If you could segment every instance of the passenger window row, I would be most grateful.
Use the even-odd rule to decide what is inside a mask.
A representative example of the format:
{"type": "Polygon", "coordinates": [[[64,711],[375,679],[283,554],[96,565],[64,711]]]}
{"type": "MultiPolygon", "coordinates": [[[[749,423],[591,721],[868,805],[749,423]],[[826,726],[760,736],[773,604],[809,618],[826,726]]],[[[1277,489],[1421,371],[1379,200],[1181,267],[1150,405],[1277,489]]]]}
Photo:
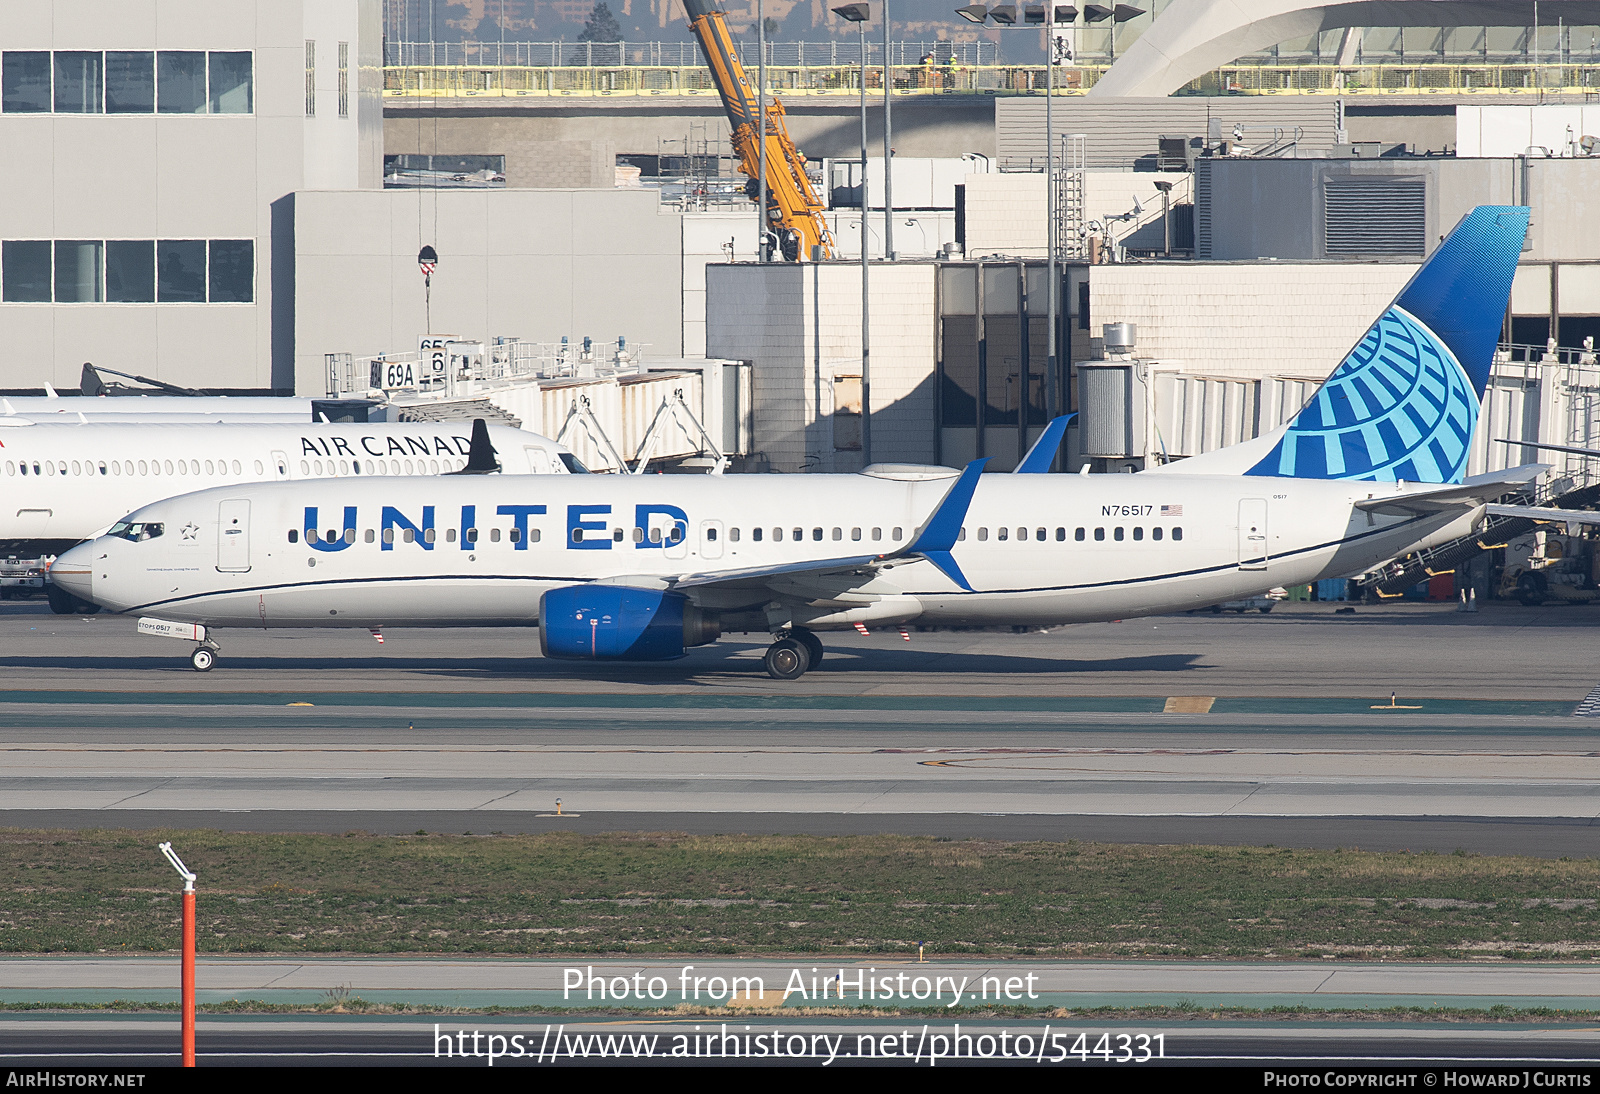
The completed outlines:
{"type": "MultiPolygon", "coordinates": [[[[335,542],[342,538],[347,543],[355,543],[355,531],[332,529],[322,533],[315,529],[305,529],[304,535],[306,543],[335,542]]],[[[651,543],[663,542],[663,530],[658,527],[649,530],[636,527],[631,530],[631,541],[641,543],[648,537],[651,543]]],[[[621,542],[630,537],[623,528],[613,528],[608,532],[590,532],[596,538],[621,542]]],[[[666,542],[676,544],[684,538],[682,525],[675,525],[666,535],[666,542]]],[[[480,540],[479,528],[469,528],[462,534],[466,543],[475,544],[480,540]]],[[[511,543],[521,543],[522,531],[514,527],[505,534],[511,543]]],[[[526,535],[529,543],[541,542],[541,530],[531,527],[526,535]]],[[[502,540],[502,529],[488,529],[487,541],[497,543],[502,540]]],[[[586,541],[585,529],[573,528],[571,538],[574,543],[586,541]]],[[[300,543],[301,529],[289,529],[286,535],[289,543],[300,543]]],[[[905,537],[903,528],[895,527],[890,530],[890,538],[897,543],[905,537]]],[[[445,543],[457,543],[457,531],[452,528],[444,531],[445,543]]],[[[415,542],[416,534],[412,529],[402,529],[402,542],[415,542]]],[[[824,541],[824,528],[812,528],[811,541],[824,541]]],[[[384,529],[384,543],[395,543],[395,528],[384,529]]],[[[863,539],[864,528],[850,528],[851,541],[863,539]]],[[[751,541],[762,541],[765,528],[751,529],[751,541]]],[[[376,533],[369,528],[362,534],[363,542],[376,542],[376,533]]],[[[740,528],[729,528],[728,539],[734,542],[740,541],[740,528]]],[[[883,528],[871,528],[871,540],[883,540],[883,528]]],[[[793,529],[791,539],[798,541],[805,539],[804,529],[793,529]]],[[[424,542],[435,543],[435,530],[429,529],[424,532],[424,542]]],[[[782,541],[784,529],[773,528],[773,541],[782,541]]],[[[844,539],[844,529],[835,527],[831,539],[844,539]]],[[[707,541],[715,541],[717,537],[715,528],[707,528],[707,541]]]]}
{"type": "MultiPolygon", "coordinates": [[[[240,460],[167,460],[71,460],[6,460],[3,471],[9,476],[170,476],[174,475],[215,477],[244,475],[244,468],[240,460]]],[[[393,475],[436,474],[458,470],[466,465],[465,459],[423,460],[300,460],[301,477],[317,477],[349,475],[393,475]]],[[[253,461],[254,475],[263,477],[267,471],[261,460],[253,461]]]]}
{"type": "MultiPolygon", "coordinates": [[[[189,475],[217,477],[230,475],[237,476],[244,474],[240,460],[211,460],[129,460],[71,461],[61,460],[5,461],[5,473],[9,476],[131,476],[189,475]]],[[[265,474],[262,461],[254,461],[256,476],[265,474]]]]}
{"type": "MultiPolygon", "coordinates": [[[[1149,530],[1150,540],[1161,541],[1164,536],[1164,528],[1154,527],[1149,530]]],[[[1146,531],[1143,527],[1135,526],[1132,530],[1132,540],[1141,541],[1145,539],[1146,531]]],[[[1119,526],[1111,529],[1113,540],[1120,542],[1125,540],[1125,529],[1119,526]]],[[[1170,529],[1170,538],[1174,541],[1183,541],[1183,529],[1179,526],[1175,526],[1170,529]]],[[[1096,542],[1106,540],[1106,528],[1097,526],[1093,531],[1093,537],[1096,542]]],[[[1086,529],[1081,527],[1075,530],[1074,539],[1082,543],[1086,538],[1086,529]]]]}
{"type": "MultiPolygon", "coordinates": [[[[344,542],[352,545],[356,540],[356,529],[330,529],[322,533],[313,528],[303,532],[307,544],[344,542]]],[[[480,539],[480,529],[468,527],[461,536],[467,544],[476,545],[480,539]]],[[[418,537],[416,529],[406,528],[398,530],[400,542],[415,543],[418,537]]],[[[522,529],[513,528],[503,533],[508,542],[515,544],[522,542],[522,529]]],[[[422,531],[422,542],[433,543],[438,540],[438,530],[430,528],[422,531]]],[[[396,528],[390,527],[383,530],[382,538],[385,545],[396,542],[396,528]]],[[[458,539],[457,528],[444,529],[443,538],[444,543],[456,543],[458,539]]],[[[360,534],[364,543],[371,544],[377,541],[377,533],[372,529],[366,529],[360,534]]],[[[501,542],[503,534],[499,528],[488,529],[487,541],[496,543],[501,542]]],[[[542,537],[540,529],[532,528],[527,531],[527,541],[531,543],[541,542],[542,537]]],[[[290,529],[287,534],[288,543],[299,543],[301,533],[299,529],[290,529]]]]}
{"type": "MultiPolygon", "coordinates": [[[[1046,541],[1049,537],[1047,528],[1040,527],[1031,530],[1023,525],[1014,529],[1007,527],[995,528],[993,538],[998,541],[1009,541],[1013,535],[1017,541],[1046,541]]],[[[992,536],[989,527],[979,527],[976,531],[976,539],[980,542],[988,542],[992,536]]],[[[1160,542],[1166,533],[1162,527],[1149,528],[1150,539],[1160,542]]],[[[1067,541],[1067,528],[1055,527],[1053,539],[1058,542],[1067,541]]],[[[1147,530],[1141,526],[1132,528],[1132,540],[1143,541],[1147,530]]],[[[1086,529],[1078,526],[1072,535],[1075,542],[1083,542],[1086,538],[1086,529]]],[[[1184,538],[1182,527],[1173,527],[1170,532],[1172,541],[1180,541],[1184,538]]],[[[1116,541],[1124,541],[1126,530],[1122,527],[1114,527],[1112,537],[1116,541]]],[[[1106,540],[1106,528],[1094,528],[1094,540],[1101,541],[1106,540]]],[[[958,534],[958,540],[965,541],[967,537],[967,528],[962,528],[958,534]]]]}
{"type": "Polygon", "coordinates": [[[436,474],[453,472],[465,467],[466,459],[447,459],[441,460],[436,459],[352,460],[300,460],[300,473],[302,477],[315,477],[351,475],[393,475],[436,474]]]}

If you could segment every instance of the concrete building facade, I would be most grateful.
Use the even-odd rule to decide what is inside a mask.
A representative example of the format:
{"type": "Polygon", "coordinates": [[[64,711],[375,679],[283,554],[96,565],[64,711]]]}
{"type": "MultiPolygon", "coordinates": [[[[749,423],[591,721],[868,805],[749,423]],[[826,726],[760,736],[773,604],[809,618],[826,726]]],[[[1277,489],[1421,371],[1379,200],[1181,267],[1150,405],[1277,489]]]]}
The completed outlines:
{"type": "MultiPolygon", "coordinates": [[[[745,263],[708,266],[707,345],[710,356],[753,362],[754,469],[781,471],[853,472],[860,469],[861,289],[859,265],[843,263],[762,265],[745,263]]],[[[937,463],[935,372],[935,262],[872,263],[870,275],[872,444],[874,462],[937,463]]]]}
{"type": "Polygon", "coordinates": [[[0,207],[0,325],[9,352],[0,388],[75,387],[84,360],[188,386],[290,391],[294,386],[292,282],[283,279],[292,244],[284,216],[290,195],[301,189],[378,187],[382,172],[381,15],[377,0],[88,0],[73,4],[9,4],[0,11],[0,139],[11,165],[0,207]]]}
{"type": "Polygon", "coordinates": [[[301,191],[290,202],[293,250],[295,385],[300,394],[322,395],[326,353],[350,353],[357,357],[417,351],[419,337],[432,333],[485,342],[500,337],[547,343],[590,336],[603,345],[623,336],[631,347],[653,357],[699,356],[706,351],[706,265],[728,261],[727,244],[747,250],[753,245],[754,217],[679,212],[661,205],[655,191],[622,189],[390,191],[301,191]],[[423,244],[434,247],[438,258],[428,293],[416,257],[423,244]]]}

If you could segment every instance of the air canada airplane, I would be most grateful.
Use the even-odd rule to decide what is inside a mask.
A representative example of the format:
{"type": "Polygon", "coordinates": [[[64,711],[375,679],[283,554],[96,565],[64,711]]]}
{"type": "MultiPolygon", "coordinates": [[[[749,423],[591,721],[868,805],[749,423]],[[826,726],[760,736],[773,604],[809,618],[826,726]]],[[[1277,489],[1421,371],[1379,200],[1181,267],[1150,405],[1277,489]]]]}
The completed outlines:
{"type": "Polygon", "coordinates": [[[1538,475],[1541,464],[1463,480],[1469,449],[1529,215],[1524,207],[1479,207],[1461,221],[1298,415],[1278,430],[1246,443],[1140,474],[1043,475],[1066,424],[1059,418],[1016,473],[984,475],[982,459],[963,469],[878,464],[856,475],[732,476],[492,476],[446,480],[340,479],[216,487],[145,506],[57,561],[55,581],[116,612],[140,615],[142,631],[195,640],[194,668],[212,667],[215,627],[537,626],[545,656],[580,660],[649,661],[674,658],[731,630],[771,633],[764,666],[774,678],[798,678],[823,656],[816,632],[865,625],[1047,625],[1171,612],[1366,569],[1402,553],[1469,532],[1490,502],[1538,475]]]}
{"type": "MultiPolygon", "coordinates": [[[[0,418],[0,553],[28,558],[52,555],[102,532],[131,507],[205,487],[220,486],[236,491],[248,483],[373,476],[430,476],[463,470],[470,459],[473,426],[466,422],[371,424],[112,424],[96,422],[40,425],[26,419],[0,418]]],[[[506,425],[489,425],[485,434],[504,470],[521,474],[565,473],[583,468],[567,449],[546,438],[506,425]]],[[[52,604],[73,607],[54,594],[52,604]]]]}

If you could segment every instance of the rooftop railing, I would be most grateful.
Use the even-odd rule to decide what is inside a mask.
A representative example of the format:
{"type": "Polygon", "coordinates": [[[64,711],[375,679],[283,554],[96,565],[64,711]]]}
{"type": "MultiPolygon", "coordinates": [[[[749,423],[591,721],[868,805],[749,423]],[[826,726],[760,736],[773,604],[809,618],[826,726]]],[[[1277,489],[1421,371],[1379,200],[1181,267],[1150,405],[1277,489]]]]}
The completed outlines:
{"type": "MultiPolygon", "coordinates": [[[[1600,65],[1356,65],[1228,65],[1187,84],[1179,95],[1368,95],[1435,94],[1502,96],[1600,94],[1600,65]]],[[[709,68],[673,57],[669,63],[495,65],[483,64],[392,65],[385,68],[384,95],[390,99],[655,96],[713,96],[717,94],[709,68]]],[[[910,95],[1044,96],[1047,70],[1041,65],[968,64],[958,61],[953,65],[912,63],[890,67],[894,92],[910,95]]],[[[768,89],[787,97],[859,95],[862,70],[854,60],[835,64],[768,63],[768,89]]],[[[1110,67],[1084,64],[1056,67],[1056,94],[1063,96],[1083,95],[1110,67]]],[[[883,70],[868,66],[864,74],[869,91],[882,89],[883,70]]]]}

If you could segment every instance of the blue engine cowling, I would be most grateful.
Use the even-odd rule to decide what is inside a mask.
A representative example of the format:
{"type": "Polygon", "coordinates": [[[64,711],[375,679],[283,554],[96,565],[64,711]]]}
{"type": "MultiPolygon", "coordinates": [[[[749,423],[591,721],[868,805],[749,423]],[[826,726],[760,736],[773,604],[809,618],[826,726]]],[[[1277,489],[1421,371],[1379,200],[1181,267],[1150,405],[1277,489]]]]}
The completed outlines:
{"type": "Polygon", "coordinates": [[[685,647],[714,642],[721,633],[716,616],[699,610],[684,594],[611,585],[578,585],[550,590],[541,597],[539,620],[541,649],[545,657],[563,659],[649,661],[672,659],[683,656],[685,647]]]}

